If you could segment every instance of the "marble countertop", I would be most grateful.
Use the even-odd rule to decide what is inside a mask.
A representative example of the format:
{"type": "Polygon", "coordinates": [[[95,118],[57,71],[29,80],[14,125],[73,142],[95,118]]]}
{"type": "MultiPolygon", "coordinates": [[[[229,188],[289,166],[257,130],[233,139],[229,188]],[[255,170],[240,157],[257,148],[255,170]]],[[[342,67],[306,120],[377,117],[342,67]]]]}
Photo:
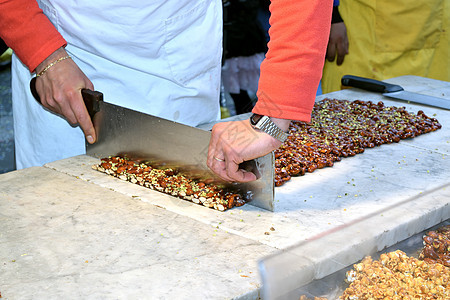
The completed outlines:
{"type": "MultiPolygon", "coordinates": [[[[394,144],[368,149],[362,154],[344,159],[333,166],[293,179],[275,191],[275,211],[271,212],[249,205],[221,212],[210,209],[110,177],[91,169],[99,160],[85,155],[54,162],[42,167],[25,169],[0,175],[0,292],[4,299],[35,299],[86,298],[90,299],[157,298],[212,298],[217,299],[258,298],[262,280],[258,272],[258,261],[310,241],[303,255],[305,259],[296,270],[305,281],[325,276],[375,250],[381,249],[445,220],[450,217],[450,128],[450,111],[393,101],[380,95],[355,89],[348,89],[318,97],[383,101],[387,105],[405,106],[411,113],[421,110],[439,120],[443,126],[440,130],[394,144]],[[326,255],[318,251],[319,247],[328,250],[326,255]]],[[[401,85],[407,90],[450,99],[450,83],[412,76],[402,76],[387,81],[401,85]]]]}

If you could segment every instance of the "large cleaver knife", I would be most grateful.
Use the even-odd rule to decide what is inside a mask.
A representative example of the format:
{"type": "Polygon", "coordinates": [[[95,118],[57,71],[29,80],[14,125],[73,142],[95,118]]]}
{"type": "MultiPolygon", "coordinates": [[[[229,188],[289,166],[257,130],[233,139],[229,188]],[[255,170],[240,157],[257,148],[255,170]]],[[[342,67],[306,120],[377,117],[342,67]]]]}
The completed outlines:
{"type": "MultiPolygon", "coordinates": [[[[82,95],[96,130],[97,142],[93,144],[87,144],[86,151],[88,155],[99,158],[120,155],[126,155],[131,158],[150,162],[162,167],[173,167],[178,169],[189,176],[206,180],[211,180],[229,189],[237,191],[251,199],[249,204],[272,211],[274,210],[274,153],[241,164],[240,168],[254,172],[259,180],[247,183],[226,183],[214,175],[206,165],[209,141],[211,136],[211,132],[129,109],[103,101],[103,93],[84,89],[82,95]]],[[[35,78],[30,83],[31,90],[35,98],[39,101],[39,97],[35,88],[35,78]]]]}
{"type": "Polygon", "coordinates": [[[341,80],[342,85],[354,87],[362,89],[369,91],[382,93],[384,96],[420,104],[441,108],[445,109],[450,110],[450,100],[442,98],[425,95],[422,94],[405,91],[401,86],[387,83],[380,81],[372,79],[350,75],[344,75],[341,80]]]}

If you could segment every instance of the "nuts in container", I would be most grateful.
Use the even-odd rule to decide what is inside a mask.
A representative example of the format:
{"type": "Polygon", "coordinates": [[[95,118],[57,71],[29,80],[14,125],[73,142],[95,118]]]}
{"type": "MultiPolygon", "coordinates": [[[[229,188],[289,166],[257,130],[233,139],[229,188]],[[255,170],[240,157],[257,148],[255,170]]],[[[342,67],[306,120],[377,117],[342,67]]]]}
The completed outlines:
{"type": "Polygon", "coordinates": [[[370,256],[365,258],[359,263],[354,265],[353,269],[347,272],[347,281],[351,284],[339,299],[344,299],[348,300],[353,299],[450,299],[450,268],[438,263],[434,264],[428,264],[427,262],[408,256],[403,252],[398,250],[381,255],[378,261],[372,259],[370,256]]]}
{"type": "Polygon", "coordinates": [[[447,267],[450,267],[450,225],[447,225],[436,230],[428,232],[423,238],[424,247],[420,253],[419,258],[430,264],[437,263],[442,264],[447,267]]]}

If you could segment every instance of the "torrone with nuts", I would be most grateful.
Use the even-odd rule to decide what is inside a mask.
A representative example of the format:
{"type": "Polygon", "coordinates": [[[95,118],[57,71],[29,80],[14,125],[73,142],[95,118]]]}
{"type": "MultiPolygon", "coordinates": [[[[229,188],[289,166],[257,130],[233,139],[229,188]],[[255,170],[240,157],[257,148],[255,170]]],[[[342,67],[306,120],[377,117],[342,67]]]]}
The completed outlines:
{"type": "Polygon", "coordinates": [[[221,211],[237,206],[243,206],[246,202],[242,195],[225,190],[211,183],[207,183],[197,180],[190,179],[183,175],[178,174],[176,170],[170,168],[162,169],[155,168],[148,164],[136,161],[123,157],[116,156],[101,159],[101,163],[92,167],[93,169],[133,183],[196,203],[211,208],[221,211]]]}
{"type": "Polygon", "coordinates": [[[371,148],[387,143],[398,142],[402,139],[412,138],[419,135],[440,129],[442,127],[436,119],[426,116],[423,111],[413,114],[406,111],[404,107],[385,106],[383,102],[374,103],[370,101],[357,100],[353,101],[332,99],[325,99],[315,104],[310,123],[300,122],[292,122],[290,128],[290,135],[284,144],[275,151],[275,185],[279,186],[290,180],[291,176],[301,176],[318,169],[333,165],[335,161],[340,161],[342,157],[352,156],[364,152],[364,148],[371,148]]]}

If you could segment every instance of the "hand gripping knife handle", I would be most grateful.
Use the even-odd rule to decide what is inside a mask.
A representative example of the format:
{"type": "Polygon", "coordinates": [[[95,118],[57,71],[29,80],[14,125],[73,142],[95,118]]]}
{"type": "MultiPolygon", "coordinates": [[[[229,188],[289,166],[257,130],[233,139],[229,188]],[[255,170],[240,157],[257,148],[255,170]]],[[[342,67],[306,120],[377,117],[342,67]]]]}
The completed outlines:
{"type": "MultiPolygon", "coordinates": [[[[94,91],[87,89],[82,89],[81,94],[87,109],[93,123],[95,113],[99,112],[100,107],[99,102],[104,100],[103,99],[103,95],[102,93],[98,91],[94,91]]],[[[35,77],[31,79],[30,84],[30,89],[33,96],[40,104],[42,104],[40,98],[39,94],[37,93],[36,86],[36,77],[35,77]]]]}

